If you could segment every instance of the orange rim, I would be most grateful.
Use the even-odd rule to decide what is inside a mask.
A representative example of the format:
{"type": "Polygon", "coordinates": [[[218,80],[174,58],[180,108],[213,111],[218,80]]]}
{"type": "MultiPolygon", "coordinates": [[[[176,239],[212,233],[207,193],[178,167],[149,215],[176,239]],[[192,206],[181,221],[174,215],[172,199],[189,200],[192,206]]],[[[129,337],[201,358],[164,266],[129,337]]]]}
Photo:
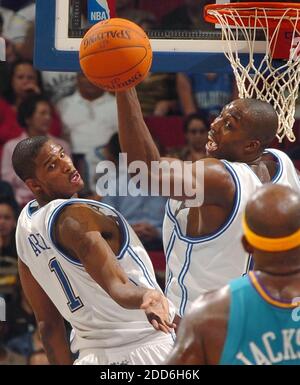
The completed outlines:
{"type": "Polygon", "coordinates": [[[286,3],[264,2],[248,2],[244,3],[213,4],[211,4],[204,6],[204,16],[206,21],[215,24],[219,23],[219,20],[213,15],[208,12],[212,10],[218,11],[218,14],[232,16],[232,10],[234,10],[239,17],[237,20],[231,19],[233,20],[228,19],[228,23],[234,25],[239,24],[245,26],[252,27],[255,23],[254,18],[259,18],[261,24],[268,24],[269,27],[276,27],[278,23],[278,19],[285,15],[282,21],[283,24],[291,26],[292,24],[289,18],[297,18],[297,24],[300,24],[299,16],[300,8],[300,3],[286,3]]]}

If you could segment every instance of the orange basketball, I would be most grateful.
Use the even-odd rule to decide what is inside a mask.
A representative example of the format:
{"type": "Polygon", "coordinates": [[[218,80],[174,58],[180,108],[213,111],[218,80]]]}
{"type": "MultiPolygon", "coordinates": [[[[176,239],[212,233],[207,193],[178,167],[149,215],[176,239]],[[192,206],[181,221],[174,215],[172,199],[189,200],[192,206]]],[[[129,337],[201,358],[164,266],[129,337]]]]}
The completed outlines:
{"type": "Polygon", "coordinates": [[[121,91],[133,87],[142,81],[148,73],[152,63],[152,51],[149,39],[144,31],[137,25],[129,20],[118,18],[113,18],[98,23],[88,30],[82,40],[80,48],[79,56],[81,68],[86,77],[94,84],[108,91],[121,91]]]}

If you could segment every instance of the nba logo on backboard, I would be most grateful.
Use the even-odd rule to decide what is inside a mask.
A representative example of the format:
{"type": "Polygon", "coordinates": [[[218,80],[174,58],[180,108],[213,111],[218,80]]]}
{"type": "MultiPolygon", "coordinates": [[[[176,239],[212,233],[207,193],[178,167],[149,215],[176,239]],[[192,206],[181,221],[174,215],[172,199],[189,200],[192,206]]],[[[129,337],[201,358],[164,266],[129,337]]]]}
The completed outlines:
{"type": "Polygon", "coordinates": [[[6,307],[4,298],[0,297],[0,322],[2,322],[6,321],[6,307]]]}
{"type": "Polygon", "coordinates": [[[295,61],[297,61],[300,57],[300,37],[295,37],[292,42],[290,53],[290,60],[295,61]]]}
{"type": "Polygon", "coordinates": [[[88,19],[91,24],[96,23],[110,18],[110,12],[109,5],[107,0],[89,0],[88,3],[88,19]]]}

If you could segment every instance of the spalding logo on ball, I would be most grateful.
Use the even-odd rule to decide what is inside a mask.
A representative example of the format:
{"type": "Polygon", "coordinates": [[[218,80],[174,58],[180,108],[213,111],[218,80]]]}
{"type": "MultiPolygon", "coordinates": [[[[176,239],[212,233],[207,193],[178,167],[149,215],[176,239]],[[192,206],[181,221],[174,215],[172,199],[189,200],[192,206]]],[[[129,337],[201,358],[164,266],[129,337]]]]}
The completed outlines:
{"type": "Polygon", "coordinates": [[[81,43],[79,55],[81,69],[90,82],[108,91],[121,91],[133,87],[145,79],[150,69],[152,62],[152,51],[149,39],[144,31],[137,25],[129,20],[118,18],[113,18],[95,24],[84,36],[81,43]]]}

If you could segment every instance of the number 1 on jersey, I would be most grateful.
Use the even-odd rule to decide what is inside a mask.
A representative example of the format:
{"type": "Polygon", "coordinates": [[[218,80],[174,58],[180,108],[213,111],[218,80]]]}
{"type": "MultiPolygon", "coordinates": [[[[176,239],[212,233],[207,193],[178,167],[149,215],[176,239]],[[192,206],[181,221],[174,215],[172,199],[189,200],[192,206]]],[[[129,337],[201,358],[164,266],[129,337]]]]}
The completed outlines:
{"type": "Polygon", "coordinates": [[[50,260],[49,265],[51,272],[54,272],[67,298],[68,302],[68,306],[71,312],[74,312],[84,306],[80,298],[75,296],[75,295],[74,291],[66,274],[62,268],[60,264],[56,259],[57,258],[54,258],[50,260]]]}

